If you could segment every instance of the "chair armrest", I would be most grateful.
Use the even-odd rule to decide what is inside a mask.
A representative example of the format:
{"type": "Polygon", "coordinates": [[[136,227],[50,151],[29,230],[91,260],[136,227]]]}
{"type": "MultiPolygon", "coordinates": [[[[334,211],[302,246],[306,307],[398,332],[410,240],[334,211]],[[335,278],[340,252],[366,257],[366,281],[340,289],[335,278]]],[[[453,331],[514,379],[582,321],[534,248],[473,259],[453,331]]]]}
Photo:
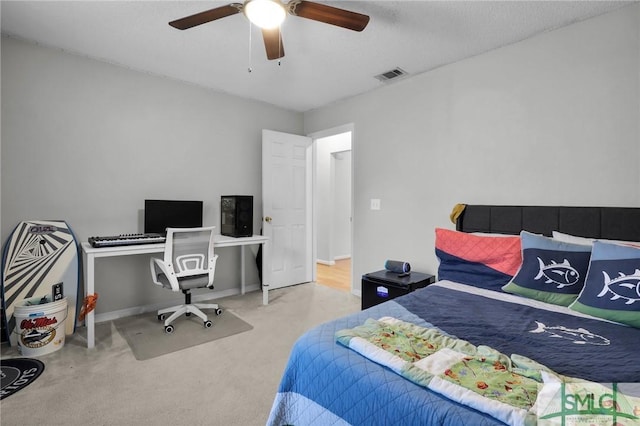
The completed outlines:
{"type": "Polygon", "coordinates": [[[179,284],[175,275],[172,271],[170,271],[163,260],[156,258],[150,258],[150,266],[152,278],[153,282],[157,285],[164,287],[162,283],[158,279],[159,273],[163,273],[167,278],[171,286],[172,291],[178,292],[180,289],[179,284]]]}

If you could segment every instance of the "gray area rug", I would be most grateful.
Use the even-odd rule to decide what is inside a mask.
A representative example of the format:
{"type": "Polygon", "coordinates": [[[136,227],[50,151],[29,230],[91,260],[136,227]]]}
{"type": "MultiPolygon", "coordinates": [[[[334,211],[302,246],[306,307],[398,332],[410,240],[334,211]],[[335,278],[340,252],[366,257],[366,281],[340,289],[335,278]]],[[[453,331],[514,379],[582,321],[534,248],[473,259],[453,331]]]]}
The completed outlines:
{"type": "Polygon", "coordinates": [[[208,318],[213,322],[212,328],[205,328],[201,320],[194,315],[189,317],[183,316],[172,323],[176,329],[170,334],[165,333],[163,324],[153,312],[112,321],[119,333],[124,337],[137,360],[146,360],[194,346],[251,330],[252,326],[230,312],[223,309],[222,315],[217,316],[212,312],[207,311],[208,318]]]}

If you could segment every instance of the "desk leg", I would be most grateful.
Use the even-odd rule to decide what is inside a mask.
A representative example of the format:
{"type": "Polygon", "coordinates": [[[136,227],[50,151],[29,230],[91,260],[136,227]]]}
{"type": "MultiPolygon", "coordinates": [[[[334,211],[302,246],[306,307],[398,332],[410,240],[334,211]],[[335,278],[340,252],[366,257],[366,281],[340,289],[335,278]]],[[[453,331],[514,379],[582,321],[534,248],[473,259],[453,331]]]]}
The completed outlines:
{"type": "Polygon", "coordinates": [[[241,279],[241,295],[245,295],[245,286],[246,282],[245,271],[245,246],[240,246],[241,256],[241,260],[240,265],[241,271],[240,275],[241,279]]]}
{"type": "MultiPolygon", "coordinates": [[[[94,272],[95,259],[93,255],[85,255],[85,296],[94,294],[95,289],[94,276],[94,272]]],[[[87,348],[93,348],[95,345],[95,323],[94,310],[85,315],[85,324],[87,331],[87,348]]]]}
{"type": "Polygon", "coordinates": [[[271,266],[265,262],[266,259],[270,259],[269,251],[270,249],[270,245],[268,241],[262,244],[263,251],[262,258],[262,279],[263,301],[263,305],[268,305],[268,301],[269,295],[268,296],[269,288],[269,283],[264,279],[267,275],[265,273],[265,269],[271,266]]]}

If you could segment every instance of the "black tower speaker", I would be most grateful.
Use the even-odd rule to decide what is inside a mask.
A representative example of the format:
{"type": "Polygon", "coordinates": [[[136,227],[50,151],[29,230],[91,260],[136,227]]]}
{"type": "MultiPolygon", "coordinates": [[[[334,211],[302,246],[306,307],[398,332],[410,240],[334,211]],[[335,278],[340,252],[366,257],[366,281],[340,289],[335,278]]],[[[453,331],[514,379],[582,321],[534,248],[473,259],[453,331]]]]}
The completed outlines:
{"type": "Polygon", "coordinates": [[[221,234],[234,237],[245,237],[253,235],[253,196],[233,195],[221,196],[221,234]]]}

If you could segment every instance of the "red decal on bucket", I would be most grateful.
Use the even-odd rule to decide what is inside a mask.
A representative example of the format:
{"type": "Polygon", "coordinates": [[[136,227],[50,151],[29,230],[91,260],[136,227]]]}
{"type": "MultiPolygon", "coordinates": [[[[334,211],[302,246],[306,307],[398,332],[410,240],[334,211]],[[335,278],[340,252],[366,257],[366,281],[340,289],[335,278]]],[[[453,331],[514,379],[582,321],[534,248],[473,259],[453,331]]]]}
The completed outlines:
{"type": "Polygon", "coordinates": [[[58,323],[57,318],[53,317],[54,318],[44,317],[41,317],[33,319],[23,319],[21,323],[21,329],[28,329],[41,328],[47,326],[58,323]]]}

